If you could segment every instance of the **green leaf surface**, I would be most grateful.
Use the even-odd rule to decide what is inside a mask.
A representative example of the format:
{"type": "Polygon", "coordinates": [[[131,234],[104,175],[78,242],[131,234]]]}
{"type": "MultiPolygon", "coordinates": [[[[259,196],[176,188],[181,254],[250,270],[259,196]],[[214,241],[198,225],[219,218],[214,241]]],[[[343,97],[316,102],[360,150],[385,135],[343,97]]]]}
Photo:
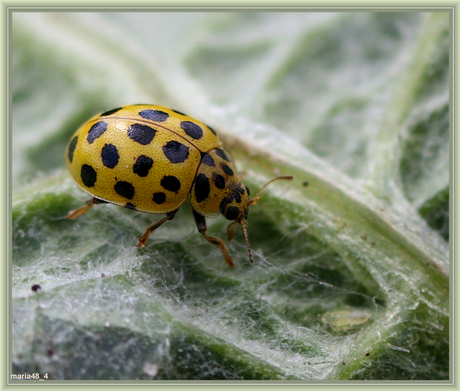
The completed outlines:
{"type": "MultiPolygon", "coordinates": [[[[12,107],[12,255],[10,264],[12,293],[12,373],[44,373],[53,380],[449,380],[449,16],[447,12],[181,12],[13,12],[10,48],[12,107]],[[187,202],[175,218],[155,232],[141,251],[135,245],[147,226],[160,217],[101,204],[76,220],[66,220],[67,213],[88,200],[66,171],[63,154],[73,132],[93,114],[134,102],[169,106],[212,124],[231,151],[242,178],[253,193],[275,175],[294,175],[294,181],[273,184],[250,211],[248,228],[256,263],[250,266],[242,231],[228,245],[237,267],[229,270],[219,250],[205,241],[197,231],[187,202]],[[41,285],[37,292],[30,290],[33,284],[41,285]]],[[[207,221],[210,234],[225,238],[227,222],[222,216],[207,221]]]]}

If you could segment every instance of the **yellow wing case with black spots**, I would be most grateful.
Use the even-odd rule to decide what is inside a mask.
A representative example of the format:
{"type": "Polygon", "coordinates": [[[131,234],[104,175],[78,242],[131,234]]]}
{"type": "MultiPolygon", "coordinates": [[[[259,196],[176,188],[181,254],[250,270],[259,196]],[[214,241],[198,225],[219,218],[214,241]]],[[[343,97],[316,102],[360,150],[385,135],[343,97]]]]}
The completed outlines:
{"type": "Polygon", "coordinates": [[[166,213],[177,209],[187,198],[190,192],[202,158],[208,151],[218,148],[222,145],[214,130],[202,122],[179,112],[161,106],[145,105],[133,105],[107,111],[93,118],[82,126],[71,139],[66,155],[67,164],[73,178],[81,188],[96,198],[130,208],[149,213],[166,213]]]}

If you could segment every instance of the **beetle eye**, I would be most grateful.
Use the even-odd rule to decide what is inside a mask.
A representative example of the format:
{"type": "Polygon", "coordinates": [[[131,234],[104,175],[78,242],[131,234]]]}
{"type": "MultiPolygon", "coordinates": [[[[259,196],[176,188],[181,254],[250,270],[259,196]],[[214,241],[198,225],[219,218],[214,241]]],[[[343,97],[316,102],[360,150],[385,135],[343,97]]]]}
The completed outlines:
{"type": "Polygon", "coordinates": [[[238,217],[240,213],[240,211],[238,207],[234,206],[230,206],[225,212],[225,217],[229,220],[236,220],[238,217]]]}

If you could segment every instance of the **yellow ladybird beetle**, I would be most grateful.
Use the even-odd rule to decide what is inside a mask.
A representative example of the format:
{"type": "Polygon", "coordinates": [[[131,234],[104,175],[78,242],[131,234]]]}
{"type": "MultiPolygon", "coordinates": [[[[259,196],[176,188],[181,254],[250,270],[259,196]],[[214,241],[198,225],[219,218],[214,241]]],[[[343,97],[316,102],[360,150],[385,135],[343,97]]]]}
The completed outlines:
{"type": "Polygon", "coordinates": [[[225,150],[215,131],[208,125],[182,113],[162,106],[141,104],[121,107],[107,111],[92,118],[78,129],[71,139],[66,152],[66,162],[72,177],[81,188],[93,197],[83,206],[70,212],[67,217],[73,220],[88,211],[94,204],[111,203],[139,211],[155,214],[167,214],[163,218],[149,226],[138,242],[138,247],[144,246],[150,234],[168,220],[172,220],[179,208],[189,196],[198,231],[211,243],[220,248],[229,267],[234,267],[234,263],[222,238],[207,235],[206,217],[220,213],[233,222],[227,228],[228,241],[234,237],[233,225],[238,224],[242,225],[251,264],[253,259],[247,232],[247,219],[249,206],[256,204],[261,193],[269,183],[279,179],[293,179],[289,176],[277,177],[266,184],[254,198],[250,198],[249,190],[236,175],[229,153],[225,150]]]}

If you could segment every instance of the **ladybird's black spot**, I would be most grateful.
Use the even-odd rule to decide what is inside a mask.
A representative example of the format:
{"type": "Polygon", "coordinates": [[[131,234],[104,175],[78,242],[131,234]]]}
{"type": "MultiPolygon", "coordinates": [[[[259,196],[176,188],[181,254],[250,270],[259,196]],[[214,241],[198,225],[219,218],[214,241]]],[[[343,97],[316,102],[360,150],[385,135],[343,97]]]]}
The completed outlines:
{"type": "Polygon", "coordinates": [[[132,199],[134,195],[134,188],[132,184],[128,182],[124,181],[119,181],[115,184],[114,189],[117,193],[118,194],[128,199],[132,199]]]}
{"type": "Polygon", "coordinates": [[[233,191],[225,197],[222,200],[219,206],[220,209],[222,214],[226,214],[224,213],[228,204],[230,204],[235,201],[237,202],[241,202],[241,197],[239,193],[238,193],[236,189],[233,189],[233,191]]]}
{"type": "Polygon", "coordinates": [[[163,111],[150,109],[146,109],[139,112],[139,115],[144,118],[155,122],[163,122],[167,120],[169,116],[169,114],[163,111]]]}
{"type": "Polygon", "coordinates": [[[222,149],[220,148],[216,148],[216,150],[215,150],[217,155],[222,158],[229,162],[231,162],[231,160],[227,153],[222,149]]]}
{"type": "Polygon", "coordinates": [[[233,200],[231,196],[226,196],[228,197],[224,197],[220,203],[219,208],[222,214],[224,214],[225,209],[228,204],[232,202],[232,200],[233,200]]]}
{"type": "Polygon", "coordinates": [[[247,192],[248,196],[250,195],[250,191],[249,188],[245,185],[244,185],[247,192]]]}
{"type": "Polygon", "coordinates": [[[149,170],[150,170],[153,164],[153,160],[149,157],[144,155],[140,155],[137,159],[133,167],[133,172],[141,177],[145,177],[149,174],[149,170]]]}
{"type": "Polygon", "coordinates": [[[98,123],[93,124],[88,133],[86,138],[89,143],[91,144],[104,133],[107,129],[108,125],[107,123],[103,121],[96,122],[98,123]]]}
{"type": "Polygon", "coordinates": [[[181,183],[177,177],[173,176],[164,176],[161,181],[160,183],[163,188],[172,192],[174,192],[177,194],[180,189],[181,185],[181,183]]]}
{"type": "Polygon", "coordinates": [[[225,187],[225,180],[223,176],[219,174],[217,174],[214,179],[215,184],[217,188],[222,189],[226,188],[225,187]]]}
{"type": "Polygon", "coordinates": [[[196,140],[201,139],[203,135],[203,132],[201,127],[195,123],[190,121],[182,121],[181,123],[181,127],[185,132],[186,134],[196,140]]]}
{"type": "Polygon", "coordinates": [[[162,147],[163,151],[165,155],[171,163],[179,163],[183,162],[188,158],[189,154],[189,147],[183,144],[176,141],[170,141],[162,147]]]}
{"type": "Polygon", "coordinates": [[[105,145],[102,149],[101,154],[103,165],[109,168],[115,168],[119,161],[119,156],[118,151],[115,145],[111,144],[105,144],[105,145]]]}
{"type": "Polygon", "coordinates": [[[235,187],[230,195],[228,196],[229,202],[232,202],[234,199],[237,203],[241,203],[241,194],[244,194],[244,190],[240,183],[240,185],[237,186],[239,187],[235,187]]]}
{"type": "Polygon", "coordinates": [[[172,111],[178,114],[183,116],[187,116],[187,115],[179,111],[175,110],[172,109],[172,111]]]}
{"type": "Polygon", "coordinates": [[[97,174],[95,170],[90,166],[86,164],[83,164],[81,168],[81,177],[82,181],[86,187],[92,187],[95,185],[97,178],[97,174]]]}
{"type": "Polygon", "coordinates": [[[71,163],[73,162],[73,157],[74,153],[78,140],[78,136],[75,136],[71,141],[68,148],[68,158],[71,163]]]}
{"type": "Polygon", "coordinates": [[[215,165],[214,159],[212,158],[210,154],[204,154],[202,157],[202,163],[206,164],[208,166],[214,167],[215,165]]]}
{"type": "Polygon", "coordinates": [[[153,201],[157,204],[161,204],[165,202],[166,198],[165,193],[161,192],[158,192],[153,194],[153,201]]]}
{"type": "Polygon", "coordinates": [[[195,182],[195,197],[197,201],[197,202],[201,202],[206,199],[209,195],[210,191],[210,186],[208,177],[205,174],[201,173],[196,177],[195,182]]]}
{"type": "Polygon", "coordinates": [[[215,135],[217,135],[216,131],[210,126],[206,124],[206,125],[211,132],[215,135]]]}
{"type": "Polygon", "coordinates": [[[131,125],[128,129],[128,135],[132,140],[137,142],[142,145],[146,145],[150,144],[156,134],[156,130],[146,125],[136,123],[131,125]]]}
{"type": "Polygon", "coordinates": [[[132,210],[136,210],[136,206],[133,204],[129,202],[125,204],[125,208],[132,209],[132,210]]]}
{"type": "Polygon", "coordinates": [[[107,116],[111,115],[117,112],[123,108],[121,107],[117,107],[119,108],[115,108],[104,112],[105,113],[100,114],[100,117],[107,116]]]}
{"type": "Polygon", "coordinates": [[[221,163],[221,166],[223,170],[226,174],[230,176],[234,175],[234,171],[226,164],[225,163],[221,163]]]}
{"type": "Polygon", "coordinates": [[[238,218],[240,212],[238,207],[234,206],[230,206],[226,211],[225,213],[225,217],[229,220],[234,220],[238,218]]]}

